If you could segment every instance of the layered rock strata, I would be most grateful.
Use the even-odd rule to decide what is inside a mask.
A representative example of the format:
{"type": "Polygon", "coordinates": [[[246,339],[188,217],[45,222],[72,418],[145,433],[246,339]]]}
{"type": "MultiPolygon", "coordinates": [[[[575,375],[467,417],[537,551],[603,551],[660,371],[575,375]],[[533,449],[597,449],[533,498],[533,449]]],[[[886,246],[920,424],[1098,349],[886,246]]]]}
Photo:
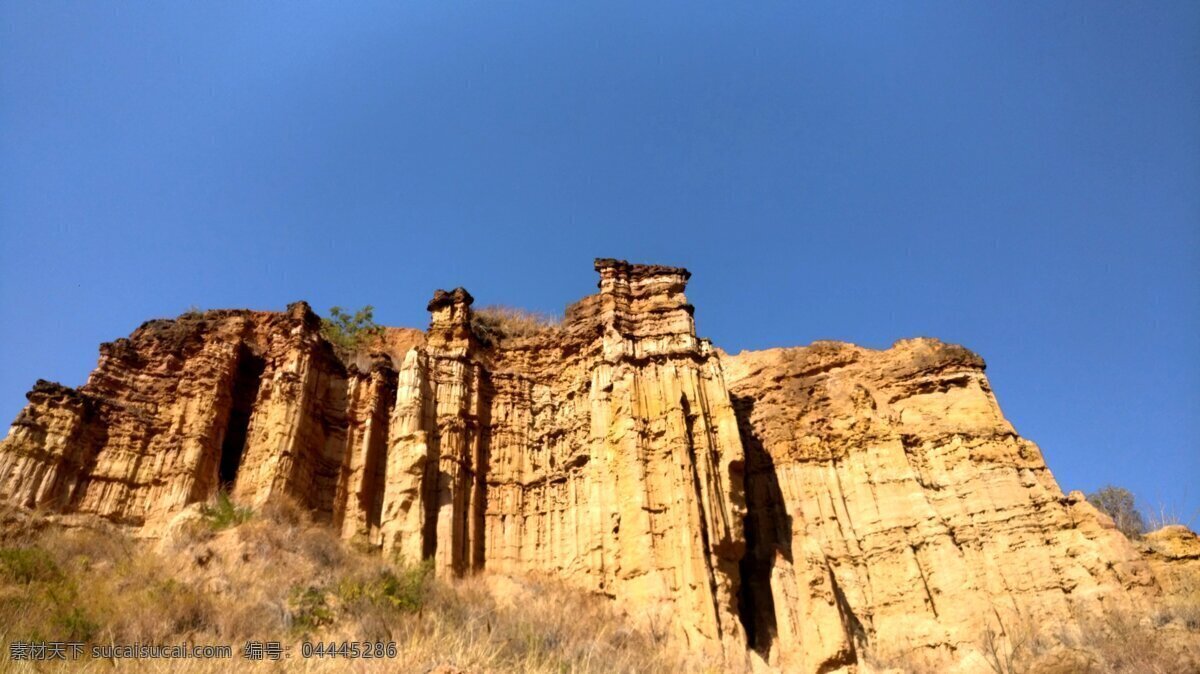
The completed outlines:
{"type": "Polygon", "coordinates": [[[717,357],[708,342],[697,338],[684,290],[689,273],[682,269],[598,259],[599,292],[575,304],[563,324],[522,338],[482,340],[472,329],[472,297],[464,290],[438,291],[430,303],[431,325],[421,340],[393,331],[366,369],[345,365],[320,332],[319,318],[302,302],[281,313],[218,311],[147,323],[127,338],[102,346],[99,367],[78,391],[40,381],[0,449],[0,495],[25,506],[91,513],[131,525],[157,527],[188,504],[209,499],[223,486],[237,501],[257,505],[284,495],[309,508],[343,533],[412,560],[432,558],[440,572],[457,576],[480,568],[551,573],[615,598],[659,625],[675,624],[692,644],[738,648],[744,639],[737,611],[737,568],[743,552],[740,437],[717,357]]]}
{"type": "Polygon", "coordinates": [[[348,538],[410,560],[432,559],[440,574],[544,573],[616,599],[642,620],[674,628],[690,645],[743,665],[749,651],[788,672],[855,671],[870,653],[920,649],[952,662],[975,647],[981,632],[1018,619],[1069,625],[1078,612],[1138,605],[1162,590],[1158,575],[1178,584],[1193,574],[1195,541],[1181,533],[1141,554],[1079,495],[1061,493],[1035,445],[1019,437],[1000,412],[977,355],[933,340],[904,341],[883,352],[834,343],[725,356],[695,334],[684,269],[600,259],[598,292],[569,307],[560,325],[532,330],[480,329],[465,289],[435,292],[427,331],[389,328],[370,353],[339,354],[321,334],[320,319],[302,302],[282,312],[212,311],[145,323],[128,338],[102,345],[99,366],[78,390],[39,380],[0,449],[0,497],[29,508],[97,515],[154,534],[185,508],[227,490],[239,502],[257,506],[280,497],[297,501],[348,538]]]}
{"type": "MultiPolygon", "coordinates": [[[[1151,566],[1156,579],[1169,596],[1177,600],[1191,601],[1194,607],[1200,607],[1200,573],[1200,537],[1185,526],[1176,524],[1167,526],[1145,535],[1138,545],[1139,550],[1151,566]]],[[[1200,630],[1200,610],[1189,616],[1193,629],[1200,630]]]]}
{"type": "Polygon", "coordinates": [[[747,626],[752,645],[783,666],[809,672],[852,663],[864,647],[944,657],[948,661],[975,647],[985,630],[1000,632],[1013,623],[1070,626],[1079,612],[1133,605],[1158,591],[1153,574],[1129,542],[1077,492],[1065,496],[1052,477],[1037,446],[1019,436],[1002,415],[985,376],[983,359],[963,348],[923,338],[899,342],[886,352],[831,341],[805,347],[742,353],[725,359],[727,381],[739,416],[747,461],[746,496],[751,514],[746,523],[748,551],[742,563],[743,605],[753,607],[747,626]]]}

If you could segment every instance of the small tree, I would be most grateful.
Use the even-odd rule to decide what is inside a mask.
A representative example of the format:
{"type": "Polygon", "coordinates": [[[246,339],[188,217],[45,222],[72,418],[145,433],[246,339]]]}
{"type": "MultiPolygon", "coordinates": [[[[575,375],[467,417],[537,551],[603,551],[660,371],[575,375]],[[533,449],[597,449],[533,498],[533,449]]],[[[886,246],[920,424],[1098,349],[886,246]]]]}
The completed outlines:
{"type": "Polygon", "coordinates": [[[1131,539],[1140,537],[1145,531],[1145,522],[1140,512],[1136,509],[1134,495],[1126,489],[1112,485],[1108,485],[1087,495],[1087,499],[1092,505],[1112,518],[1118,530],[1131,539]]]}
{"type": "Polygon", "coordinates": [[[354,353],[362,346],[370,344],[382,337],[384,329],[373,321],[373,306],[367,305],[351,314],[336,306],[330,308],[330,318],[322,318],[322,334],[333,344],[345,353],[354,353]]]}

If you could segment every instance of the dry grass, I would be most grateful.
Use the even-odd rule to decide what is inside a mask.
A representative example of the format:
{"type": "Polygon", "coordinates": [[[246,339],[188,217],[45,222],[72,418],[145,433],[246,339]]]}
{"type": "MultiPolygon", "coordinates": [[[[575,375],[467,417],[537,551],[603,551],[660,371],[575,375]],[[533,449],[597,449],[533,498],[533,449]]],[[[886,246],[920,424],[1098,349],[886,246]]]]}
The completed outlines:
{"type": "Polygon", "coordinates": [[[1156,624],[1152,618],[1126,611],[1113,611],[1101,616],[1088,616],[1083,619],[1080,639],[1072,645],[1095,654],[1101,664],[1095,671],[1135,674],[1169,674],[1200,671],[1200,662],[1196,648],[1196,631],[1189,634],[1171,623],[1156,624]]]}
{"type": "MultiPolygon", "coordinates": [[[[663,633],[636,629],[607,601],[548,579],[483,575],[455,581],[433,578],[428,566],[385,559],[360,545],[345,544],[293,505],[279,502],[221,529],[214,526],[212,507],[180,518],[162,540],[138,540],[113,527],[67,527],[0,513],[0,672],[222,672],[247,669],[293,672],[666,672],[721,671],[721,663],[694,661],[663,633]],[[7,658],[11,642],[80,640],[93,644],[199,644],[232,646],[233,660],[83,660],[32,665],[7,658]],[[397,658],[374,661],[301,657],[303,641],[395,642],[397,658]],[[290,647],[291,658],[279,663],[255,663],[241,658],[241,646],[249,640],[277,641],[290,647]]],[[[1070,624],[1052,625],[997,613],[974,642],[960,644],[956,659],[973,650],[973,671],[1003,674],[1156,673],[1200,671],[1200,592],[1176,594],[1147,615],[1118,610],[1103,615],[1083,614],[1070,624]]],[[[888,656],[865,653],[870,666],[916,673],[945,671],[947,652],[884,643],[888,656]]]]}
{"type": "Polygon", "coordinates": [[[274,671],[664,672],[704,670],[676,651],[666,639],[632,629],[607,600],[546,580],[482,576],[452,582],[434,578],[429,566],[409,564],[341,543],[324,527],[312,524],[300,510],[284,503],[219,530],[197,510],[159,541],[135,540],[116,528],[46,528],[3,537],[0,558],[0,671],[145,672],[215,672],[255,668],[274,671]],[[7,658],[10,643],[18,641],[83,641],[89,644],[203,644],[232,646],[234,660],[105,660],[86,657],[74,662],[39,663],[15,662],[7,658]],[[304,641],[395,641],[398,657],[375,661],[301,657],[304,641]],[[249,640],[281,642],[291,648],[287,661],[267,664],[241,659],[242,644],[249,640]]]}
{"type": "Polygon", "coordinates": [[[509,306],[490,305],[472,311],[472,330],[478,339],[486,343],[498,343],[506,339],[530,336],[556,328],[562,321],[561,317],[509,306]]]}
{"type": "Polygon", "coordinates": [[[1003,615],[993,610],[986,626],[971,644],[961,644],[952,658],[946,650],[889,647],[878,644],[866,654],[866,661],[877,670],[927,674],[944,671],[955,659],[968,668],[954,670],[1001,674],[1173,674],[1183,672],[1200,672],[1200,626],[1190,620],[1198,606],[1194,598],[1184,598],[1160,605],[1151,616],[1128,609],[1112,609],[1102,614],[1081,611],[1074,620],[1056,624],[1035,622],[1028,616],[1003,615]]]}
{"type": "Polygon", "coordinates": [[[1158,508],[1149,512],[1147,519],[1147,532],[1153,532],[1168,526],[1177,525],[1185,526],[1195,531],[1195,525],[1200,515],[1200,509],[1194,511],[1189,514],[1177,506],[1169,505],[1160,502],[1158,508]]]}

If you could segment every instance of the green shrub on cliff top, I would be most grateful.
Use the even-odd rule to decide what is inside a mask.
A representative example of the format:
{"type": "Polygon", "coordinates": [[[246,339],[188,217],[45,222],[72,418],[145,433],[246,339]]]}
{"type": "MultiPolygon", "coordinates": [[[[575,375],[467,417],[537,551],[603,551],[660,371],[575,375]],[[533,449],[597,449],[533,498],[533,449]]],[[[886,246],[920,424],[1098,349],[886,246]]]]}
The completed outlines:
{"type": "Polygon", "coordinates": [[[382,337],[385,329],[373,321],[373,305],[367,305],[350,314],[338,306],[330,307],[330,318],[323,318],[321,331],[324,337],[341,350],[348,353],[352,353],[382,337]]]}

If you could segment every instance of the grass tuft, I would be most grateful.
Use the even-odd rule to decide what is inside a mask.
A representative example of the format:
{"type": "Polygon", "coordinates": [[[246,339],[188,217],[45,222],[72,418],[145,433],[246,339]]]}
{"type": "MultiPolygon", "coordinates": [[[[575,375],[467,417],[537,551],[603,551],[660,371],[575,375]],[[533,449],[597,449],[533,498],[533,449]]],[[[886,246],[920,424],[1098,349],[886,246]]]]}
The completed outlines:
{"type": "Polygon", "coordinates": [[[43,581],[52,582],[61,579],[62,573],[53,559],[45,550],[35,547],[13,547],[9,548],[0,548],[0,573],[6,578],[16,583],[27,584],[37,581],[43,581]]]}
{"type": "Polygon", "coordinates": [[[201,510],[202,515],[213,531],[218,531],[245,523],[253,516],[253,510],[246,507],[239,506],[233,502],[226,491],[219,491],[213,504],[205,505],[201,510]]]}
{"type": "Polygon", "coordinates": [[[398,569],[388,568],[381,568],[366,578],[346,578],[339,584],[337,592],[341,600],[348,604],[363,602],[375,606],[383,606],[402,611],[415,612],[422,608],[429,593],[433,569],[431,560],[427,560],[419,564],[405,566],[398,569]]]}

